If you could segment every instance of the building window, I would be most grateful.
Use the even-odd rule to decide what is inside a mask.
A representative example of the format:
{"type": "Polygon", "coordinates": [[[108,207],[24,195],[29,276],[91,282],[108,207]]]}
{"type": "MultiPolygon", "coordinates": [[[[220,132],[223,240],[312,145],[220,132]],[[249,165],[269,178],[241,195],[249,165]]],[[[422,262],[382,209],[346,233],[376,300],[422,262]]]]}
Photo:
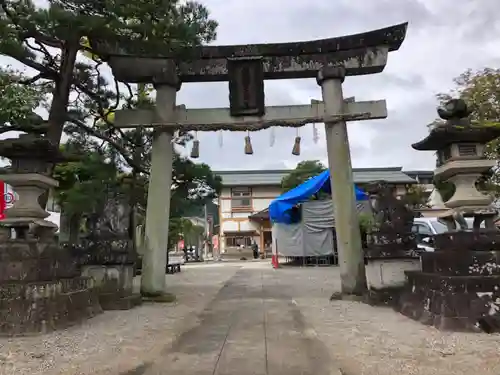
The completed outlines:
{"type": "Polygon", "coordinates": [[[49,211],[59,213],[61,212],[61,210],[55,199],[53,197],[49,196],[46,207],[47,211],[49,211]]]}
{"type": "Polygon", "coordinates": [[[231,190],[231,206],[232,210],[239,211],[251,211],[252,209],[251,188],[235,188],[231,190]]]}
{"type": "Polygon", "coordinates": [[[226,247],[247,247],[251,246],[252,241],[252,237],[244,236],[246,237],[226,237],[226,247]]]}
{"type": "Polygon", "coordinates": [[[422,184],[432,184],[432,178],[428,178],[424,177],[425,178],[419,178],[419,183],[422,184]]]}

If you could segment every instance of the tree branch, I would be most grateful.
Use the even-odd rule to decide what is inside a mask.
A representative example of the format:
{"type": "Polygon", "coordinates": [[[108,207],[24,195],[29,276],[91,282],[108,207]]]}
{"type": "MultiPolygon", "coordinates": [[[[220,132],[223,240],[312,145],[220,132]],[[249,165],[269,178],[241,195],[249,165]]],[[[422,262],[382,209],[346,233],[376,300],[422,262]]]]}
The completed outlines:
{"type": "Polygon", "coordinates": [[[89,134],[106,142],[117,151],[118,151],[129,165],[130,166],[135,169],[139,172],[149,175],[149,172],[140,165],[133,160],[125,154],[127,154],[127,150],[115,141],[109,137],[104,135],[93,129],[80,120],[68,115],[68,121],[72,123],[89,134]]]}
{"type": "Polygon", "coordinates": [[[48,68],[42,64],[24,56],[12,54],[9,55],[9,56],[23,64],[41,73],[44,77],[45,78],[53,80],[56,80],[58,76],[57,72],[52,69],[48,68]]]}
{"type": "Polygon", "coordinates": [[[24,85],[30,85],[34,83],[40,79],[47,78],[45,77],[44,77],[43,73],[40,73],[35,76],[31,78],[24,80],[19,80],[18,83],[24,85]]]}
{"type": "Polygon", "coordinates": [[[0,127],[0,134],[3,134],[12,131],[23,132],[27,131],[26,127],[20,126],[8,126],[6,127],[0,127]]]}
{"type": "MultiPolygon", "coordinates": [[[[34,38],[39,42],[55,48],[62,48],[63,46],[62,42],[55,38],[45,35],[39,31],[31,25],[31,27],[27,27],[27,31],[23,32],[19,30],[19,35],[22,40],[30,38],[34,38]]],[[[0,4],[5,14],[15,26],[19,29],[21,29],[20,23],[20,19],[15,13],[11,12],[5,0],[0,0],[0,4]]]]}
{"type": "Polygon", "coordinates": [[[39,32],[34,30],[31,30],[26,33],[23,35],[27,38],[34,38],[38,45],[44,44],[50,47],[55,48],[62,49],[63,47],[63,42],[57,39],[43,34],[39,32]]]}

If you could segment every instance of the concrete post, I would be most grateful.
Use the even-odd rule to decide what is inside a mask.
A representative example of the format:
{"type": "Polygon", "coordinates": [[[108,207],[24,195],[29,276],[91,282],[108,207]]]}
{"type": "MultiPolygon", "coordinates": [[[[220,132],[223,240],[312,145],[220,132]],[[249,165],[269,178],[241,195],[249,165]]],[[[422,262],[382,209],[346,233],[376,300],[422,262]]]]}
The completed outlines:
{"type": "MultiPolygon", "coordinates": [[[[346,122],[342,121],[325,123],[326,140],[331,181],[332,198],[334,206],[339,262],[341,274],[341,290],[343,295],[362,295],[367,289],[364,261],[361,238],[357,213],[349,145],[346,122]]],[[[342,88],[342,84],[345,78],[346,70],[342,67],[329,67],[320,71],[317,80],[322,89],[322,94],[325,107],[325,116],[341,115],[344,111],[344,102],[342,88]]]]}
{"type": "Polygon", "coordinates": [[[208,260],[209,242],[209,228],[208,217],[207,204],[205,204],[204,209],[204,236],[205,240],[204,245],[204,249],[203,256],[204,260],[208,260]]]}
{"type": "MultiPolygon", "coordinates": [[[[151,166],[149,182],[146,216],[144,250],[141,281],[141,294],[148,296],[158,296],[164,294],[166,290],[165,279],[168,245],[168,235],[172,178],[172,164],[174,153],[172,141],[173,133],[158,128],[154,134],[152,145],[151,166]]],[[[165,85],[157,85],[156,108],[156,115],[159,121],[169,121],[174,113],[176,102],[176,96],[177,86],[165,85]]]]}

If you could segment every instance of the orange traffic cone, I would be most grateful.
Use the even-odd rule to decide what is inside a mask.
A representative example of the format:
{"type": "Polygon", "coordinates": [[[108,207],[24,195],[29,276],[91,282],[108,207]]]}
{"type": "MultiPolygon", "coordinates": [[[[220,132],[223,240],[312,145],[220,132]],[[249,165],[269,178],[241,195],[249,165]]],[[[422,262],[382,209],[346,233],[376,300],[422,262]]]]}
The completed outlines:
{"type": "Polygon", "coordinates": [[[275,269],[279,268],[278,254],[277,256],[277,254],[273,254],[272,256],[272,260],[271,260],[273,268],[275,269]]]}

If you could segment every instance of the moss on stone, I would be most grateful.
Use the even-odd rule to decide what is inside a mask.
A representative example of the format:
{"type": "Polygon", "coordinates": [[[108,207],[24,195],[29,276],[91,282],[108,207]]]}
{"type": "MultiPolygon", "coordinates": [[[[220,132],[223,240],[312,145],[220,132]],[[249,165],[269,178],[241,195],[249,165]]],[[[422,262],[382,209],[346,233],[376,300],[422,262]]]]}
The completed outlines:
{"type": "Polygon", "coordinates": [[[170,293],[163,293],[165,294],[157,295],[143,295],[142,298],[144,302],[167,303],[171,303],[176,301],[176,297],[174,294],[170,293]]]}

